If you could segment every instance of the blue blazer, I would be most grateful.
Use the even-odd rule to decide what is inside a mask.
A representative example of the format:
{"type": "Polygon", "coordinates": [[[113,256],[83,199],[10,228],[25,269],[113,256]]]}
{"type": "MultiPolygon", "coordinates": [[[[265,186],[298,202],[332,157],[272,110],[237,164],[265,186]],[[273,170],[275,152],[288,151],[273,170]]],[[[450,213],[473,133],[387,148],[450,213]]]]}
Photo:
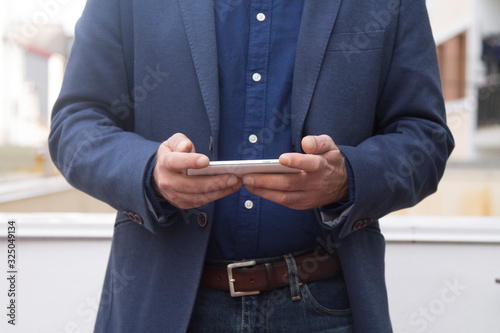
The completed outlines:
{"type": "MultiPolygon", "coordinates": [[[[232,8],[215,8],[212,0],[89,0],[76,29],[76,38],[67,67],[62,91],[53,111],[50,151],[55,164],[72,185],[118,209],[111,252],[95,332],[184,332],[188,325],[199,282],[213,216],[213,204],[186,211],[176,211],[168,216],[155,216],[148,205],[144,185],[148,166],[160,143],[176,132],[183,132],[193,141],[197,151],[216,161],[218,152],[219,112],[218,77],[215,23],[232,8]]],[[[413,205],[435,190],[453,146],[452,137],[446,125],[435,49],[424,0],[320,0],[306,0],[299,33],[292,93],[292,142],[296,151],[300,151],[302,136],[328,134],[333,138],[352,167],[355,187],[355,204],[347,216],[332,216],[326,208],[318,217],[318,222],[329,236],[331,246],[337,248],[342,263],[357,332],[391,332],[384,275],[384,240],[377,220],[390,212],[413,205]]]]}

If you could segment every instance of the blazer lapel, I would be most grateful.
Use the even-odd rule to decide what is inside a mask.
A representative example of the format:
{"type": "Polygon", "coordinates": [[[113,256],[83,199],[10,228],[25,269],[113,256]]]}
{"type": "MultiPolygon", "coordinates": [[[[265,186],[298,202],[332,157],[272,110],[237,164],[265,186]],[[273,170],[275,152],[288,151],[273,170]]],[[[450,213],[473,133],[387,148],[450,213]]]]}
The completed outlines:
{"type": "Polygon", "coordinates": [[[327,45],[331,35],[338,13],[342,0],[306,0],[304,6],[298,38],[293,83],[292,94],[291,119],[292,141],[297,151],[301,151],[301,145],[302,133],[305,120],[311,101],[327,45]]]}
{"type": "Polygon", "coordinates": [[[219,126],[219,100],[218,67],[216,37],[214,0],[179,0],[179,2],[191,52],[195,67],[204,103],[208,114],[213,135],[217,138],[219,126]]]}

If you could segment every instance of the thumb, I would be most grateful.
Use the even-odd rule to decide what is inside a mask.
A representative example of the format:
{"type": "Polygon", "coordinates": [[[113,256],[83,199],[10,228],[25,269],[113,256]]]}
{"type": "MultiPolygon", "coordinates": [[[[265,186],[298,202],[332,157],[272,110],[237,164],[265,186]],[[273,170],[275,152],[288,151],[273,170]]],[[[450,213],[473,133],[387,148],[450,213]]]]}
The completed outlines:
{"type": "Polygon", "coordinates": [[[322,135],[318,136],[307,136],[302,139],[302,147],[305,153],[310,154],[323,154],[331,150],[338,149],[333,140],[330,136],[326,135],[322,135]]]}
{"type": "Polygon", "coordinates": [[[190,140],[186,139],[179,142],[176,147],[175,151],[180,152],[195,152],[194,146],[192,142],[190,140]]]}
{"type": "Polygon", "coordinates": [[[195,152],[194,146],[192,142],[182,133],[177,133],[173,135],[168,139],[168,140],[164,142],[165,146],[169,148],[171,150],[169,151],[178,152],[195,152]]]}

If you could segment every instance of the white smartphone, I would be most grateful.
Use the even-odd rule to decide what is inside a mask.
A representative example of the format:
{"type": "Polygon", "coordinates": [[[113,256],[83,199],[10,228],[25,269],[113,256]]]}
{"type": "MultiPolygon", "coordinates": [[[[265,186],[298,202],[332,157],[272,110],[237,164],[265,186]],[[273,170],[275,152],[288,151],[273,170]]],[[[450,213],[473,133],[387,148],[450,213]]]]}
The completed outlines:
{"type": "Polygon", "coordinates": [[[197,169],[187,169],[186,174],[190,176],[205,175],[232,174],[239,176],[243,176],[244,174],[255,173],[266,173],[270,174],[287,173],[301,173],[300,169],[291,168],[280,164],[278,159],[264,159],[262,160],[247,160],[225,161],[211,161],[208,167],[197,169]]]}

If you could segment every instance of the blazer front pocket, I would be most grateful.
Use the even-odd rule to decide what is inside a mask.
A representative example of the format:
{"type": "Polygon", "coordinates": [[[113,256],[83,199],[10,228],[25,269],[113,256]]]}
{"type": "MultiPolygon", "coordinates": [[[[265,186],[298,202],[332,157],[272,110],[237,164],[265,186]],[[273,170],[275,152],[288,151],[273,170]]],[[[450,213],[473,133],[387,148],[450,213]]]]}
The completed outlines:
{"type": "Polygon", "coordinates": [[[372,50],[377,50],[383,48],[384,40],[384,30],[376,30],[378,31],[365,32],[341,33],[332,34],[327,50],[329,52],[352,52],[372,50]]]}

